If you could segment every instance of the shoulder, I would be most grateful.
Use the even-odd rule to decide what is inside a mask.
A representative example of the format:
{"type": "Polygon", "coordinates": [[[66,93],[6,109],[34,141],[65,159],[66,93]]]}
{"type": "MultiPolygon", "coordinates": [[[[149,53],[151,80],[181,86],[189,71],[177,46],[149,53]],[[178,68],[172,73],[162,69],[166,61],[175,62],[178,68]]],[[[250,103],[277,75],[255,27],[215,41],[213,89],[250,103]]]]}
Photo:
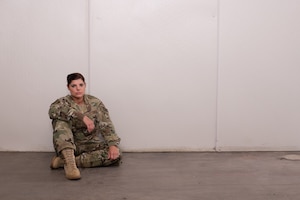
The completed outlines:
{"type": "Polygon", "coordinates": [[[92,95],[86,94],[85,97],[85,101],[86,99],[89,103],[94,104],[102,104],[102,101],[98,98],[92,95]]]}
{"type": "Polygon", "coordinates": [[[102,111],[108,112],[108,111],[105,106],[103,102],[98,98],[94,96],[90,95],[85,95],[85,97],[88,102],[92,107],[96,107],[96,108],[101,110],[102,111]]]}
{"type": "Polygon", "coordinates": [[[72,100],[70,95],[68,95],[63,97],[62,97],[55,100],[51,105],[60,104],[70,104],[70,103],[72,100]]]}

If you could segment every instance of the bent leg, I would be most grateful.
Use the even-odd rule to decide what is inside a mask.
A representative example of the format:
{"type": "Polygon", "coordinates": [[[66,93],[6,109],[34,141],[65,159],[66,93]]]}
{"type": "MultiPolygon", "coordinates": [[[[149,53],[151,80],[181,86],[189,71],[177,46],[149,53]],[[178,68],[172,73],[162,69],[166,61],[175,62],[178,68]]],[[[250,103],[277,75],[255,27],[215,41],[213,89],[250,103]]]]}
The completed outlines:
{"type": "Polygon", "coordinates": [[[54,128],[53,135],[53,142],[54,148],[57,154],[58,156],[62,150],[65,149],[71,149],[75,150],[76,148],[74,141],[73,134],[68,123],[63,121],[61,121],[55,120],[57,121],[53,121],[53,130],[54,128]]]}
{"type": "Polygon", "coordinates": [[[108,151],[109,149],[107,145],[105,145],[105,148],[88,152],[84,152],[80,154],[76,157],[76,163],[78,167],[88,168],[91,167],[103,167],[113,165],[117,165],[120,163],[121,159],[121,155],[116,159],[114,160],[108,159],[108,151]]]}

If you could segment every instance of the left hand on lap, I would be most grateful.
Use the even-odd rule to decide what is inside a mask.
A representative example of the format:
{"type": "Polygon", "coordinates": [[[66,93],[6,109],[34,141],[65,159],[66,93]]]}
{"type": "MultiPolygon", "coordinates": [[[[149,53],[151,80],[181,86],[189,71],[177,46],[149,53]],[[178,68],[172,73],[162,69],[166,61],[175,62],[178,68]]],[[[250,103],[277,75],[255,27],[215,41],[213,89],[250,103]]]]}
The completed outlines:
{"type": "Polygon", "coordinates": [[[120,154],[119,152],[119,148],[115,146],[110,146],[109,149],[108,155],[108,159],[114,160],[118,158],[120,154]]]}

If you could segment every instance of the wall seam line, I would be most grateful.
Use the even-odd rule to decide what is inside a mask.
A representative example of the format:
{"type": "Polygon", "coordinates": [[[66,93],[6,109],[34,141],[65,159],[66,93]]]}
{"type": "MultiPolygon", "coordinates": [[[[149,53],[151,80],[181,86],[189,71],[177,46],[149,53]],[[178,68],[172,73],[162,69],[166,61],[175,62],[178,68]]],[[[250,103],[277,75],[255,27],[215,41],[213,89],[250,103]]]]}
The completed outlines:
{"type": "Polygon", "coordinates": [[[87,65],[88,69],[88,92],[90,95],[91,91],[91,29],[90,31],[91,27],[91,9],[90,11],[91,6],[90,3],[91,5],[91,0],[88,0],[87,11],[88,12],[87,15],[87,21],[88,19],[87,28],[87,35],[88,39],[87,37],[88,42],[87,49],[88,47],[87,51],[88,61],[87,65]]]}
{"type": "Polygon", "coordinates": [[[217,60],[216,62],[217,68],[217,72],[216,89],[216,122],[215,126],[216,126],[214,150],[217,151],[219,151],[218,143],[219,135],[219,101],[220,79],[220,62],[219,64],[220,52],[220,0],[217,0],[217,57],[216,55],[217,60]]]}

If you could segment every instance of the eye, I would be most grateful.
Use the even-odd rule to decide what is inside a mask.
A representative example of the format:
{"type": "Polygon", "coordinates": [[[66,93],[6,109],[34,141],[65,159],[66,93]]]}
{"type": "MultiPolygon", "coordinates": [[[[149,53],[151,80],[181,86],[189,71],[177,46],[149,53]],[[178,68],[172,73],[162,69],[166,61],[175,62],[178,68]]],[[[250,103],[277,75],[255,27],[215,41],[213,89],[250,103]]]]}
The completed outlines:
{"type": "Polygon", "coordinates": [[[72,88],[76,87],[76,85],[71,85],[72,88]]]}
{"type": "Polygon", "coordinates": [[[80,87],[83,87],[85,85],[82,83],[81,82],[80,87]]]}

